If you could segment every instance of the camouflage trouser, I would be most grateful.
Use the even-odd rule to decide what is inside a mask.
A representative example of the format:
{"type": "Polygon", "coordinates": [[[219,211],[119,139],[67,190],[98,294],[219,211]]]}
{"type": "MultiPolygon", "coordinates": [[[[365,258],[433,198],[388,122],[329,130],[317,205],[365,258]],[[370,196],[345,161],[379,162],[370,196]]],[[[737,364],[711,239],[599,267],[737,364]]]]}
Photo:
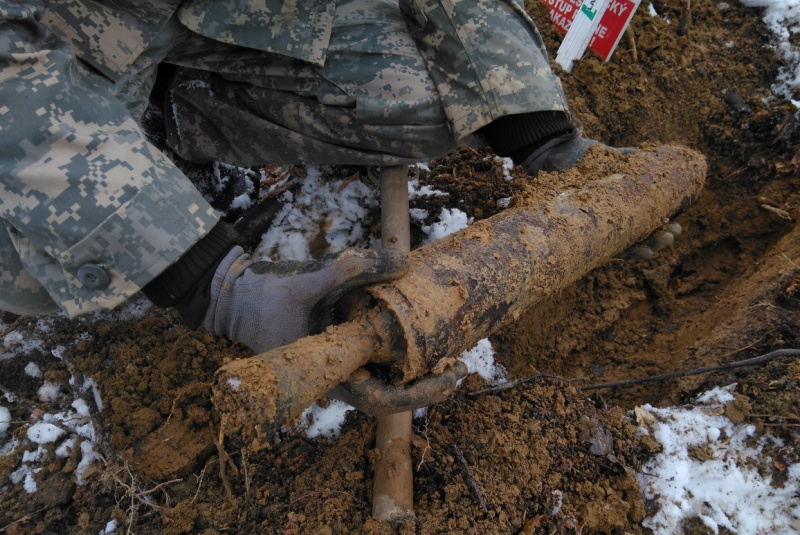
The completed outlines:
{"type": "Polygon", "coordinates": [[[481,145],[475,130],[504,115],[535,111],[567,110],[559,81],[551,71],[540,34],[520,4],[513,0],[400,0],[399,7],[395,0],[351,0],[337,2],[336,18],[324,66],[317,67],[304,62],[218,42],[194,34],[186,37],[168,56],[167,61],[181,66],[171,88],[172,105],[167,114],[169,144],[184,158],[194,161],[219,160],[246,166],[270,163],[324,163],[382,165],[411,163],[440,157],[460,145],[481,145]]]}
{"type": "MultiPolygon", "coordinates": [[[[515,0],[401,0],[401,6],[390,0],[343,0],[338,3],[328,56],[323,67],[202,38],[171,24],[164,29],[161,44],[169,43],[171,50],[165,61],[179,65],[166,110],[169,144],[185,158],[197,161],[218,160],[241,165],[300,163],[397,164],[437,158],[461,144],[479,144],[475,131],[505,114],[567,109],[561,86],[549,68],[542,41],[532,21],[515,0]]],[[[25,314],[61,309],[72,315],[118,305],[165,269],[213,227],[218,217],[171,162],[148,144],[135,120],[162,55],[143,56],[135,72],[115,85],[81,68],[67,46],[32,28],[34,15],[0,9],[0,41],[0,215],[6,231],[0,230],[0,308],[25,314]]]]}

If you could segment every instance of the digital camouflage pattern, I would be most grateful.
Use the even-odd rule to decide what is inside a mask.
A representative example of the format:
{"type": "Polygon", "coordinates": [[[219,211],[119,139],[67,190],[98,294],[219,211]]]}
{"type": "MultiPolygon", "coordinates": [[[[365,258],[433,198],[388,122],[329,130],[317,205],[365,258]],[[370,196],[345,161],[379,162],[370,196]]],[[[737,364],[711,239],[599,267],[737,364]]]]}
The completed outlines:
{"type": "Polygon", "coordinates": [[[0,212],[6,231],[0,231],[0,308],[17,312],[38,312],[60,308],[71,315],[117,306],[160,273],[213,227],[218,217],[175,166],[146,141],[138,123],[162,60],[180,66],[170,90],[172,101],[165,111],[170,145],[181,155],[194,161],[219,160],[240,165],[287,162],[373,164],[409,163],[439,157],[461,144],[480,144],[477,129],[506,114],[567,109],[561,86],[549,68],[541,37],[520,3],[513,0],[401,0],[400,5],[384,0],[216,0],[196,0],[180,5],[179,0],[87,0],[0,2],[0,212]],[[102,267],[110,276],[108,287],[91,289],[82,283],[77,271],[86,264],[102,267]]]}
{"type": "Polygon", "coordinates": [[[60,308],[71,315],[119,305],[172,263],[214,226],[219,217],[173,163],[146,141],[143,132],[126,107],[114,96],[112,82],[77,63],[72,48],[40,25],[36,19],[42,15],[41,3],[20,4],[16,7],[4,2],[0,11],[0,161],[0,217],[5,225],[0,235],[3,262],[0,273],[0,308],[17,313],[33,313],[60,308]],[[109,276],[109,285],[98,289],[87,288],[78,277],[78,270],[85,264],[99,265],[109,276]]]}

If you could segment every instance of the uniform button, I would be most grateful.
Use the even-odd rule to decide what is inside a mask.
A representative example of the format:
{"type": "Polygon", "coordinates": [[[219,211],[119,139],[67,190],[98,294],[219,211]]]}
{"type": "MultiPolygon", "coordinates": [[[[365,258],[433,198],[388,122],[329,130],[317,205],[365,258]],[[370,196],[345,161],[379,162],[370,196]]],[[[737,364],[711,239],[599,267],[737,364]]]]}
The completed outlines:
{"type": "Polygon", "coordinates": [[[94,290],[101,290],[105,289],[109,286],[110,280],[106,270],[98,265],[89,263],[90,264],[85,264],[78,268],[77,275],[80,281],[88,288],[94,290]]]}

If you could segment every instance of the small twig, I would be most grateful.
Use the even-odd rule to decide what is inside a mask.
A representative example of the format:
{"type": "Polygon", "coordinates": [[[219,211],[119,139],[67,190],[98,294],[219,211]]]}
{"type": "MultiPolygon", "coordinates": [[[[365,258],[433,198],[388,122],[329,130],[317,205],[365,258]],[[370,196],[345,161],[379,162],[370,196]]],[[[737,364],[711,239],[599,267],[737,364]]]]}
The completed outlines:
{"type": "Polygon", "coordinates": [[[627,41],[630,47],[631,57],[632,63],[638,63],[638,53],[636,43],[635,36],[633,32],[629,26],[626,32],[627,41]]]}
{"type": "Polygon", "coordinates": [[[0,333],[0,338],[3,338],[10,333],[16,329],[23,321],[30,316],[20,316],[8,327],[0,333]]]}
{"type": "Polygon", "coordinates": [[[791,215],[787,211],[773,206],[768,204],[761,204],[761,208],[766,210],[774,214],[783,219],[788,220],[792,220],[791,215]]]}
{"type": "Polygon", "coordinates": [[[684,36],[689,33],[689,29],[692,23],[691,6],[691,0],[684,0],[679,19],[677,31],[677,36],[684,36]]]}
{"type": "Polygon", "coordinates": [[[420,456],[420,460],[416,468],[416,470],[418,473],[426,460],[426,453],[429,451],[434,452],[433,448],[430,445],[430,440],[428,436],[428,430],[430,415],[432,409],[433,408],[429,407],[426,412],[425,416],[424,425],[414,428],[422,437],[425,442],[425,446],[420,456]]]}
{"type": "Polygon", "coordinates": [[[244,472],[245,488],[245,496],[249,495],[250,489],[249,467],[247,460],[248,455],[245,451],[241,451],[242,463],[242,471],[244,472]]]}
{"type": "Polygon", "coordinates": [[[123,499],[127,497],[129,500],[129,505],[126,512],[128,518],[126,534],[132,534],[136,516],[141,505],[151,508],[157,511],[163,510],[163,507],[156,504],[151,500],[150,495],[158,490],[162,490],[166,498],[167,507],[169,504],[169,495],[163,487],[170,484],[181,482],[183,479],[176,479],[161,483],[150,489],[144,489],[138,480],[131,471],[127,461],[123,460],[122,465],[115,473],[107,463],[106,459],[102,459],[108,468],[106,477],[110,477],[120,488],[124,489],[125,495],[116,502],[118,506],[123,499]],[[130,479],[130,484],[126,483],[118,474],[125,471],[130,479]]]}
{"type": "Polygon", "coordinates": [[[219,476],[223,484],[228,500],[232,502],[233,500],[233,494],[231,486],[226,474],[226,466],[229,458],[224,448],[224,434],[222,426],[220,428],[219,436],[217,437],[214,431],[213,421],[209,420],[209,425],[211,432],[212,439],[218,451],[219,459],[219,476]]]}
{"type": "Polygon", "coordinates": [[[782,251],[781,256],[786,260],[794,267],[797,269],[800,269],[800,266],[799,266],[793,261],[784,253],[782,251]]]}
{"type": "Polygon", "coordinates": [[[487,393],[495,393],[513,389],[517,386],[534,380],[538,378],[545,378],[567,382],[568,383],[580,380],[586,380],[583,378],[579,378],[569,379],[543,373],[540,373],[521,379],[502,384],[497,386],[466,393],[468,397],[476,397],[479,395],[487,393]]]}
{"type": "Polygon", "coordinates": [[[0,527],[0,532],[5,532],[9,528],[19,523],[26,522],[31,519],[32,515],[40,512],[46,510],[44,507],[37,510],[27,514],[20,518],[6,525],[7,526],[0,527]]]}
{"type": "Polygon", "coordinates": [[[779,349],[761,356],[729,363],[716,365],[708,366],[661,375],[618,381],[585,386],[580,389],[584,391],[622,386],[631,386],[644,383],[655,382],[718,371],[732,369],[740,367],[759,365],[778,357],[793,356],[800,355],[800,349],[779,349]]]}
{"type": "Polygon", "coordinates": [[[466,460],[457,445],[453,444],[452,443],[451,448],[457,459],[461,468],[461,472],[467,486],[483,512],[488,512],[488,509],[481,492],[473,476],[466,460]]]}
{"type": "Polygon", "coordinates": [[[767,335],[771,334],[777,329],[773,329],[768,332],[756,340],[751,343],[747,345],[734,350],[722,355],[720,358],[725,358],[740,352],[746,349],[750,349],[754,347],[758,343],[762,341],[767,335]]]}
{"type": "Polygon", "coordinates": [[[198,480],[198,485],[195,493],[190,503],[190,504],[194,504],[196,501],[199,495],[201,488],[207,465],[202,469],[199,477],[195,476],[199,481],[198,480]]]}
{"type": "MultiPolygon", "coordinates": [[[[330,494],[347,496],[358,506],[366,509],[370,507],[368,504],[351,493],[343,491],[329,491],[330,494]]],[[[305,494],[292,500],[286,505],[278,506],[281,508],[285,508],[298,503],[301,501],[322,496],[323,492],[318,491],[305,494]]]]}
{"type": "Polygon", "coordinates": [[[9,401],[12,397],[15,403],[21,406],[30,412],[36,411],[37,404],[31,401],[27,400],[23,398],[18,394],[12,391],[0,383],[0,391],[4,394],[9,397],[9,401]]]}
{"type": "Polygon", "coordinates": [[[794,416],[784,416],[764,414],[749,414],[748,416],[751,418],[763,418],[770,419],[791,420],[800,420],[800,417],[794,416]]]}

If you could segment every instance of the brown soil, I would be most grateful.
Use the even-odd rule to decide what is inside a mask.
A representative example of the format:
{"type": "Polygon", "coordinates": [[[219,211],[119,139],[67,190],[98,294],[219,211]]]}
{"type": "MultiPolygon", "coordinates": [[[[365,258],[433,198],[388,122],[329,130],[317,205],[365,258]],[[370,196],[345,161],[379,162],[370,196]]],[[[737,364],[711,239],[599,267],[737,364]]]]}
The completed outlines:
{"type": "MultiPolygon", "coordinates": [[[[512,378],[547,374],[504,392],[467,396],[483,386],[481,378],[470,376],[461,391],[416,421],[413,448],[416,521],[395,528],[370,517],[376,420],[351,411],[338,438],[310,440],[293,433],[281,432],[268,448],[249,452],[235,436],[221,436],[210,393],[214,371],[229,361],[250,355],[245,348],[202,331],[190,332],[172,314],[152,310],[142,317],[53,318],[42,347],[0,362],[0,387],[13,392],[11,432],[22,442],[14,453],[0,457],[0,533],[97,533],[114,517],[120,533],[297,533],[432,534],[647,533],[641,524],[649,511],[631,474],[658,446],[637,433],[627,411],[639,404],[680,405],[711,386],[738,383],[735,417],[783,438],[789,446],[774,468],[796,462],[797,420],[800,416],[800,362],[785,357],[765,365],[627,387],[581,392],[584,385],[653,375],[748,358],[777,349],[797,347],[800,328],[800,230],[793,221],[800,215],[800,132],[790,104],[767,97],[779,65],[757,10],[732,2],[724,10],[718,0],[694,0],[688,34],[677,36],[677,27],[640,9],[631,25],[636,50],[626,38],[609,64],[590,56],[578,63],[573,74],[562,76],[575,119],[589,136],[617,146],[678,142],[702,152],[709,162],[706,186],[697,202],[676,219],[685,230],[675,244],[649,261],[612,260],[554,296],[536,304],[491,339],[512,378]],[[23,452],[37,449],[25,442],[25,423],[45,412],[65,410],[72,401],[70,358],[81,372],[95,381],[103,395],[101,460],[77,481],[80,447],[64,459],[49,453],[44,469],[34,475],[39,491],[29,495],[9,477],[20,465],[23,452]],[[46,403],[35,396],[40,383],[22,370],[31,360],[39,365],[48,381],[61,385],[62,399],[46,403]],[[468,485],[458,457],[462,455],[486,505],[481,507],[468,485]],[[53,359],[51,349],[65,347],[66,360],[53,359]]],[[[496,161],[480,151],[467,148],[432,164],[420,179],[462,201],[457,206],[479,220],[499,212],[498,201],[533,187],[545,192],[581,185],[578,178],[547,174],[534,182],[515,169],[515,181],[505,181],[496,161]]],[[[684,1],[653,1],[658,12],[678,21],[684,1]]],[[[36,318],[20,318],[9,332],[42,334],[36,318]]],[[[561,35],[544,23],[540,26],[551,51],[555,51],[561,35]]],[[[529,0],[528,8],[537,20],[547,20],[545,5],[529,0]]],[[[436,216],[442,197],[418,203],[436,216]]]]}

